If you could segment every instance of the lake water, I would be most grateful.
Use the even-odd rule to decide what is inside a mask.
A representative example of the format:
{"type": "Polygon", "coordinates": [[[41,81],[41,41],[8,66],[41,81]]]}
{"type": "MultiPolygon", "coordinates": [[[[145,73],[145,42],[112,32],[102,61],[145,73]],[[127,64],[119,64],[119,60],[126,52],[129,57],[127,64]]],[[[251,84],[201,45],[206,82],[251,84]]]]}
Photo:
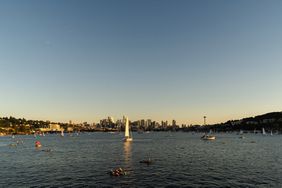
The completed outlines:
{"type": "Polygon", "coordinates": [[[197,134],[177,132],[153,132],[141,134],[133,133],[134,140],[131,144],[122,142],[123,134],[97,133],[82,133],[78,135],[60,137],[59,135],[48,135],[44,137],[18,136],[13,140],[10,136],[0,137],[0,187],[82,187],[86,186],[93,187],[282,187],[282,135],[264,136],[257,134],[245,134],[246,139],[241,139],[235,134],[216,134],[217,138],[215,141],[204,141],[200,139],[201,134],[197,134]],[[126,176],[115,177],[108,174],[109,170],[117,167],[121,167],[126,169],[131,173],[126,176]],[[155,162],[149,166],[138,162],[141,161],[149,157],[155,162]],[[36,149],[33,144],[37,139],[43,144],[42,148],[36,149]],[[21,144],[15,145],[15,140],[19,140],[21,144]]]}

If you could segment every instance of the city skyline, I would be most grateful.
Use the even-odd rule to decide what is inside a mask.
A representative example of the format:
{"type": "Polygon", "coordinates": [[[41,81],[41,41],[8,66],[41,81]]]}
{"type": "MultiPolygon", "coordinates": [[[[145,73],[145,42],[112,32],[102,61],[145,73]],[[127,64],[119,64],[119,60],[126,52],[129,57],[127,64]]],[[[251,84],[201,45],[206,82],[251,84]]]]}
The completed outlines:
{"type": "Polygon", "coordinates": [[[0,37],[0,64],[1,68],[0,81],[1,86],[0,99],[0,116],[12,116],[20,118],[47,120],[61,122],[84,122],[96,122],[111,115],[118,119],[125,115],[133,120],[150,119],[158,121],[166,120],[170,122],[174,119],[180,124],[203,124],[203,117],[207,115],[207,124],[219,123],[234,119],[239,119],[275,111],[281,111],[282,103],[280,99],[282,92],[280,87],[282,64],[282,24],[281,1],[157,1],[24,1],[0,1],[0,20],[1,24],[0,37]]]}

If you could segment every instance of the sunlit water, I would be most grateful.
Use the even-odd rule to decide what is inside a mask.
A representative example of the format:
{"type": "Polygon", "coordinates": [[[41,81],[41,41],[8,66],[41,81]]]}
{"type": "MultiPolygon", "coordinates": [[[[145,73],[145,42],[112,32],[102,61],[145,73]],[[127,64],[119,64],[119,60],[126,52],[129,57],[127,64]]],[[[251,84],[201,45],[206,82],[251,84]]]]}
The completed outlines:
{"type": "Polygon", "coordinates": [[[200,139],[201,134],[165,132],[142,134],[134,133],[134,140],[131,144],[122,142],[123,134],[97,133],[84,133],[71,136],[67,134],[63,137],[56,135],[47,135],[43,137],[24,136],[8,137],[0,137],[0,187],[82,187],[86,186],[93,187],[282,187],[282,135],[264,136],[256,134],[245,134],[246,139],[241,139],[235,134],[217,134],[216,141],[204,141],[200,139]],[[108,174],[109,170],[116,167],[126,168],[130,174],[126,176],[114,177],[108,174]],[[155,162],[150,165],[143,164],[138,161],[150,158],[155,162]],[[39,149],[34,148],[35,140],[40,140],[43,146],[39,149]],[[20,141],[16,147],[15,140],[20,141]]]}

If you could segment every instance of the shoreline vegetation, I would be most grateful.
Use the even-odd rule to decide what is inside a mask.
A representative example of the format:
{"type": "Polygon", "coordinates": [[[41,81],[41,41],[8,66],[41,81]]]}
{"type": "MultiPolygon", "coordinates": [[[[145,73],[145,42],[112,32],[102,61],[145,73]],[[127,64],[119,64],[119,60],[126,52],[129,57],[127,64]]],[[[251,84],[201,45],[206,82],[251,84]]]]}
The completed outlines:
{"type": "MultiPolygon", "coordinates": [[[[252,117],[245,118],[238,120],[230,120],[224,123],[215,124],[209,125],[177,125],[175,120],[173,120],[171,125],[166,122],[162,121],[161,124],[157,122],[149,120],[142,120],[130,122],[133,131],[140,133],[151,131],[172,131],[195,132],[208,132],[211,130],[214,132],[237,132],[241,131],[255,133],[261,133],[263,128],[264,128],[266,132],[272,132],[277,134],[282,133],[282,112],[272,112],[252,117]]],[[[71,132],[117,132],[124,131],[124,123],[119,120],[115,122],[110,118],[102,120],[98,123],[89,124],[86,122],[78,124],[68,123],[56,123],[48,121],[34,120],[27,120],[23,118],[8,117],[0,118],[0,136],[11,135],[22,135],[37,134],[48,133],[71,132]]]]}

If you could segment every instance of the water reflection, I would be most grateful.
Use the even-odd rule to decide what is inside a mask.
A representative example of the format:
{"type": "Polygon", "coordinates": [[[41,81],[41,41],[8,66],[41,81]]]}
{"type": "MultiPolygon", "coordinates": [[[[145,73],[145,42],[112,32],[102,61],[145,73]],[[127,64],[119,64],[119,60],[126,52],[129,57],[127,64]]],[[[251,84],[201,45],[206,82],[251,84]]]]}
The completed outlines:
{"type": "Polygon", "coordinates": [[[132,142],[124,142],[123,148],[124,160],[124,169],[127,173],[126,178],[124,178],[120,179],[120,183],[121,187],[134,187],[134,183],[136,180],[137,179],[133,178],[134,172],[133,172],[132,155],[132,142]]]}
{"type": "Polygon", "coordinates": [[[132,150],[131,152],[132,144],[131,142],[124,142],[124,159],[125,167],[129,169],[131,169],[132,163],[132,159],[131,161],[132,155],[132,150]]]}

